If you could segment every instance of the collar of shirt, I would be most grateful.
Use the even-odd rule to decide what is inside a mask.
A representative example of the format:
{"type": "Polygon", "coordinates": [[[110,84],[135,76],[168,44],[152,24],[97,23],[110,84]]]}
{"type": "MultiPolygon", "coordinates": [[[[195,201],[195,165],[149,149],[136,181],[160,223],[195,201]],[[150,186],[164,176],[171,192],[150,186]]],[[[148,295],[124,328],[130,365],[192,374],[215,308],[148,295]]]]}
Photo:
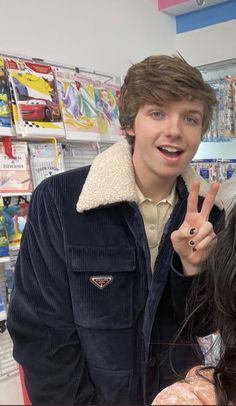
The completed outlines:
{"type": "Polygon", "coordinates": [[[169,195],[165,198],[158,202],[156,202],[149,198],[145,197],[137,185],[136,183],[136,191],[138,199],[138,206],[140,207],[143,202],[148,201],[149,201],[157,205],[161,204],[162,203],[167,203],[171,206],[173,207],[175,203],[176,199],[176,182],[173,186],[171,191],[169,195]]]}

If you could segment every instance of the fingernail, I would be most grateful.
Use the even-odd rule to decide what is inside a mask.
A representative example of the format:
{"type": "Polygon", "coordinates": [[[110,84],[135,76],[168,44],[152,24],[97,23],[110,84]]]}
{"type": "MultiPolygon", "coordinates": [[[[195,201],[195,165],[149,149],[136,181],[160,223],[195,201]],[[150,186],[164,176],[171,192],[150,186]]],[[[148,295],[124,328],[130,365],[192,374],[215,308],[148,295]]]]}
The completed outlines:
{"type": "Polygon", "coordinates": [[[193,251],[195,252],[197,250],[196,247],[193,247],[192,250],[193,251]]]}
{"type": "Polygon", "coordinates": [[[189,233],[191,235],[192,235],[196,232],[196,228],[192,227],[194,228],[190,228],[189,233]]]}
{"type": "Polygon", "coordinates": [[[190,240],[189,243],[192,247],[193,246],[195,245],[195,241],[194,240],[190,240]]]}

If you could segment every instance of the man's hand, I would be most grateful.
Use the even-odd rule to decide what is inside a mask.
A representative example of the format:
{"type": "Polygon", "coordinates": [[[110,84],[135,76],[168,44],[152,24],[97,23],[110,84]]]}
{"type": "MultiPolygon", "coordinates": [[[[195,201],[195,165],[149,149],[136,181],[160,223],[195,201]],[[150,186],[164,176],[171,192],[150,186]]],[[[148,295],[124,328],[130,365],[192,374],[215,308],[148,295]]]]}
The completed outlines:
{"type": "Polygon", "coordinates": [[[212,184],[207,193],[200,212],[199,213],[197,208],[200,185],[200,181],[194,181],[191,186],[191,187],[187,203],[187,209],[185,218],[180,228],[171,234],[171,238],[174,250],[180,257],[183,267],[183,271],[185,275],[193,275],[199,272],[201,265],[209,255],[213,245],[216,241],[216,234],[214,233],[212,224],[208,221],[209,215],[213,206],[219,187],[217,183],[212,184]]]}

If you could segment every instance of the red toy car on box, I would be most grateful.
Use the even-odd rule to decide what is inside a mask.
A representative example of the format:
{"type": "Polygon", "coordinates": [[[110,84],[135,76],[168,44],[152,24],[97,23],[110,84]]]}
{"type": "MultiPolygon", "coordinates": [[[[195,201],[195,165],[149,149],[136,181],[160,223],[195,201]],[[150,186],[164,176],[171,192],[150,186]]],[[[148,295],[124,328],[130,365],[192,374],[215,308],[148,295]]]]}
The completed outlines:
{"type": "Polygon", "coordinates": [[[23,101],[19,101],[18,103],[21,114],[24,121],[48,121],[46,122],[53,121],[56,117],[57,119],[55,112],[55,108],[52,101],[38,98],[30,98],[30,99],[23,101]]]}

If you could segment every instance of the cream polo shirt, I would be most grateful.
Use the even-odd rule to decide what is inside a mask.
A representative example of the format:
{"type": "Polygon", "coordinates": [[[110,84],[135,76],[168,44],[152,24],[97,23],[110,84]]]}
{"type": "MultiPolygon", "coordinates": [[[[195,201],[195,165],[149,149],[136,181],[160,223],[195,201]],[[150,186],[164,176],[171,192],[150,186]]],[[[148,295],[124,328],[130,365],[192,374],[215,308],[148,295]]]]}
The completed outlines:
{"type": "Polygon", "coordinates": [[[158,202],[154,202],[154,201],[150,199],[145,197],[140,190],[136,184],[136,186],[138,201],[138,206],[142,216],[147,237],[150,252],[151,262],[151,268],[153,273],[155,261],[158,253],[159,244],[166,224],[172,212],[174,206],[177,200],[176,187],[176,183],[173,187],[171,192],[168,197],[158,202]]]}

